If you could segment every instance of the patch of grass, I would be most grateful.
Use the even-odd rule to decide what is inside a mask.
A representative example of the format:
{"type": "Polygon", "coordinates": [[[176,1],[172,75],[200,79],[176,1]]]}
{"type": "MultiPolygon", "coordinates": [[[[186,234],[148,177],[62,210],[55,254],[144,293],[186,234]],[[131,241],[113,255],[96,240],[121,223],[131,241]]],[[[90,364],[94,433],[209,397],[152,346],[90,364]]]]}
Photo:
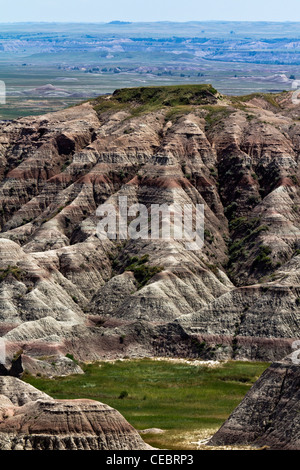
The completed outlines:
{"type": "Polygon", "coordinates": [[[276,98],[281,96],[280,92],[279,94],[273,93],[253,93],[248,95],[230,97],[232,103],[235,104],[247,103],[248,102],[255,98],[259,98],[265,100],[267,103],[276,108],[280,108],[279,104],[276,100],[276,98]]]}
{"type": "Polygon", "coordinates": [[[113,98],[120,102],[126,103],[135,101],[141,104],[150,103],[169,106],[185,105],[192,104],[205,104],[208,98],[214,98],[219,93],[209,84],[205,84],[201,85],[189,85],[167,86],[142,87],[136,88],[125,88],[114,91],[113,98]]]}
{"type": "Polygon", "coordinates": [[[205,263],[205,264],[210,271],[217,277],[219,277],[219,269],[217,265],[208,263],[205,263]]]}
{"type": "Polygon", "coordinates": [[[243,398],[252,385],[264,371],[268,367],[268,363],[244,362],[229,361],[215,368],[163,361],[157,361],[149,359],[117,361],[115,363],[105,362],[81,365],[86,375],[72,376],[52,379],[41,377],[24,376],[24,380],[41,390],[58,399],[69,399],[86,398],[104,402],[120,411],[131,424],[137,429],[146,429],[154,427],[166,430],[164,434],[142,436],[147,442],[160,448],[175,449],[184,449],[188,448],[182,439],[182,434],[186,432],[194,432],[219,428],[243,398]],[[125,391],[128,395],[121,393],[125,391]]]}
{"type": "Polygon", "coordinates": [[[145,255],[140,258],[136,256],[129,258],[128,263],[129,263],[125,269],[125,271],[133,271],[136,281],[138,282],[139,288],[143,287],[154,275],[162,271],[164,268],[160,266],[150,266],[146,264],[149,260],[149,255],[145,255]]]}
{"type": "Polygon", "coordinates": [[[95,110],[99,113],[111,110],[115,112],[121,110],[127,110],[134,116],[164,108],[177,107],[195,105],[203,105],[217,102],[218,91],[209,84],[201,85],[189,85],[167,86],[137,87],[139,88],[125,88],[117,90],[109,97],[105,97],[101,96],[92,101],[95,110]]]}
{"type": "Polygon", "coordinates": [[[182,105],[177,105],[179,106],[175,106],[170,110],[166,113],[165,120],[168,121],[176,120],[177,118],[192,112],[193,108],[192,106],[182,105]]]}
{"type": "Polygon", "coordinates": [[[7,277],[12,276],[19,281],[23,279],[22,278],[23,273],[21,269],[16,266],[12,266],[8,265],[6,268],[0,269],[0,282],[4,281],[7,277]]]}
{"type": "Polygon", "coordinates": [[[203,106],[203,108],[207,110],[207,113],[205,117],[206,125],[206,129],[208,129],[214,125],[215,125],[220,122],[225,121],[223,120],[235,111],[235,110],[227,107],[221,106],[203,106]]]}

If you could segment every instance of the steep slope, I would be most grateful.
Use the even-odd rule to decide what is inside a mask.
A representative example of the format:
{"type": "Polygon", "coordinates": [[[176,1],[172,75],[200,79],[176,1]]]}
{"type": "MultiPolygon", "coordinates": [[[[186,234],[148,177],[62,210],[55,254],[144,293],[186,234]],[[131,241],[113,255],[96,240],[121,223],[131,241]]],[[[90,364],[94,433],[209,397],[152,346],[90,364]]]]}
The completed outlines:
{"type": "Polygon", "coordinates": [[[20,349],[32,356],[72,353],[82,359],[95,359],[109,355],[131,355],[163,353],[245,358],[274,359],[289,353],[292,341],[299,336],[300,203],[299,182],[300,107],[292,104],[290,95],[256,95],[238,98],[223,97],[209,85],[127,89],[60,112],[0,124],[1,185],[0,192],[2,231],[0,241],[0,329],[11,355],[20,349]],[[181,240],[100,240],[97,233],[96,207],[105,202],[118,206],[118,196],[127,196],[129,205],[140,203],[150,208],[151,204],[203,204],[205,211],[205,243],[202,250],[188,251],[181,240]]]}
{"type": "Polygon", "coordinates": [[[271,449],[294,450],[300,450],[300,425],[299,410],[300,388],[300,366],[292,362],[292,356],[288,356],[284,360],[274,363],[260,378],[248,393],[242,402],[211,440],[210,445],[252,444],[258,447],[266,446],[271,449]]]}

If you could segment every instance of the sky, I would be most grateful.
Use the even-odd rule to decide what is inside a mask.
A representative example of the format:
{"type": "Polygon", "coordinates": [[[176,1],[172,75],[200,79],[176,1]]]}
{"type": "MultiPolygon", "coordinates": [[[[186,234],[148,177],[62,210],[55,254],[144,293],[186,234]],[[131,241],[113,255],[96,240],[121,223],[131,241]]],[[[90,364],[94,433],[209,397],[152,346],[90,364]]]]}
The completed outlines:
{"type": "Polygon", "coordinates": [[[179,21],[177,22],[214,20],[231,21],[300,21],[300,15],[299,0],[290,0],[285,2],[281,0],[158,0],[13,0],[9,2],[5,0],[0,0],[0,23],[11,22],[45,21],[72,22],[107,22],[115,20],[138,22],[153,21],[179,21]]]}

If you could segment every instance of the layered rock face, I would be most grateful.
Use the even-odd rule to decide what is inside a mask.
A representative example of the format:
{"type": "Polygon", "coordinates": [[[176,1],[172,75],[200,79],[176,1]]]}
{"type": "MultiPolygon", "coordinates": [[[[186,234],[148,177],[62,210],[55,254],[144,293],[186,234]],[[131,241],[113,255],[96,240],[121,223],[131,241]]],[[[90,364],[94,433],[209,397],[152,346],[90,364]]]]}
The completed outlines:
{"type": "Polygon", "coordinates": [[[0,377],[0,395],[8,400],[14,405],[20,407],[31,401],[44,400],[52,399],[51,397],[32,386],[14,377],[0,377]]]}
{"type": "Polygon", "coordinates": [[[152,448],[144,443],[138,433],[123,417],[120,413],[107,405],[91,400],[55,400],[43,393],[13,377],[0,378],[0,450],[147,450],[152,448]]]}
{"type": "Polygon", "coordinates": [[[184,354],[214,358],[220,357],[278,359],[291,352],[291,343],[299,337],[300,307],[300,205],[299,182],[300,106],[292,104],[290,93],[232,98],[222,96],[210,86],[193,86],[120,90],[109,96],[59,112],[0,124],[0,197],[2,230],[0,236],[0,333],[7,346],[8,358],[21,349],[29,357],[74,355],[77,359],[90,360],[121,355],[184,354]],[[118,208],[119,196],[127,197],[129,206],[136,203],[144,204],[150,211],[151,204],[203,204],[205,211],[205,242],[202,250],[189,251],[182,240],[101,240],[97,235],[97,206],[107,202],[118,208]]]}
{"type": "Polygon", "coordinates": [[[292,450],[300,450],[300,417],[299,413],[300,393],[300,365],[293,363],[292,356],[289,356],[283,360],[275,363],[265,372],[248,393],[242,402],[211,440],[210,445],[228,445],[251,444],[257,447],[266,446],[271,449],[292,450]]]}

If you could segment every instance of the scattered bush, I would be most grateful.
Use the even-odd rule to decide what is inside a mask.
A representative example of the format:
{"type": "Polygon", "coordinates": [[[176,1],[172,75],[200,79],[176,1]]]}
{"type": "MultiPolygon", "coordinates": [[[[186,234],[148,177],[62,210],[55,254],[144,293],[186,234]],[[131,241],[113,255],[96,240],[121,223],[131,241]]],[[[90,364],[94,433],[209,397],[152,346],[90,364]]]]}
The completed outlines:
{"type": "Polygon", "coordinates": [[[205,241],[206,241],[210,244],[212,244],[214,240],[214,237],[209,230],[205,229],[204,231],[204,235],[205,241]]]}
{"type": "Polygon", "coordinates": [[[122,343],[123,345],[126,335],[121,335],[119,339],[121,345],[122,343]]]}
{"type": "Polygon", "coordinates": [[[67,353],[65,357],[72,360],[75,364],[78,364],[78,362],[74,357],[72,354],[68,353],[67,353]]]}
{"type": "Polygon", "coordinates": [[[132,271],[139,285],[139,288],[143,287],[154,275],[162,271],[164,267],[158,266],[150,266],[145,264],[149,261],[149,255],[147,254],[139,258],[136,256],[129,258],[129,263],[125,269],[125,271],[132,271]]]}
{"type": "Polygon", "coordinates": [[[259,249],[259,253],[257,257],[255,259],[253,265],[261,269],[265,269],[272,266],[272,261],[270,257],[268,255],[272,253],[272,252],[271,248],[265,245],[261,245],[259,249]]]}
{"type": "Polygon", "coordinates": [[[251,206],[257,205],[260,201],[260,198],[259,197],[255,195],[251,195],[248,199],[247,203],[251,206]]]}
{"type": "Polygon", "coordinates": [[[128,392],[125,390],[121,392],[118,398],[121,399],[127,398],[128,396],[128,392]]]}
{"type": "Polygon", "coordinates": [[[22,279],[23,273],[17,266],[12,266],[8,265],[7,268],[1,269],[0,270],[0,282],[4,281],[5,279],[11,275],[12,276],[19,281],[22,279]]]}
{"type": "Polygon", "coordinates": [[[238,205],[235,201],[230,204],[230,205],[226,207],[224,212],[226,217],[230,220],[234,215],[238,207],[238,205]]]}

